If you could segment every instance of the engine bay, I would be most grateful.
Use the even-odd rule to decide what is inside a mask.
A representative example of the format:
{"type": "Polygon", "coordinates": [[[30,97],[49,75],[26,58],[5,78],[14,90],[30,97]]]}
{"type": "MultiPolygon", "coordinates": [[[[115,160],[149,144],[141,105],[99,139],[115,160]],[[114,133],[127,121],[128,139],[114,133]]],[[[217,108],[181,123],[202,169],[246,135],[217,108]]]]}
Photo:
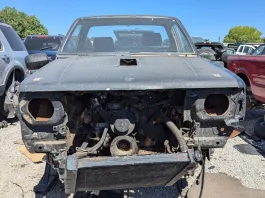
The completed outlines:
{"type": "Polygon", "coordinates": [[[139,92],[135,93],[125,92],[118,92],[99,94],[85,94],[79,99],[84,102],[84,110],[80,118],[80,124],[76,130],[74,140],[68,153],[75,153],[76,151],[85,152],[92,148],[96,145],[97,151],[93,150],[90,154],[94,154],[108,156],[133,155],[138,154],[171,153],[179,150],[179,144],[174,134],[166,124],[169,121],[178,128],[178,132],[180,132],[180,128],[189,127],[182,123],[185,91],[171,92],[139,92]],[[97,143],[103,138],[101,149],[99,149],[97,143]]]}

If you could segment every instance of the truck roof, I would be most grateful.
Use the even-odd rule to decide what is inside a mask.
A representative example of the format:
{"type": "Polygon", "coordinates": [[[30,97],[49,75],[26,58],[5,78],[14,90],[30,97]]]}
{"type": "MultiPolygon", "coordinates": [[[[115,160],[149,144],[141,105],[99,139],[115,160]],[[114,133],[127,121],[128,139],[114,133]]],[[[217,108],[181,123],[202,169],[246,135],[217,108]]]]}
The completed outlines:
{"type": "Polygon", "coordinates": [[[161,18],[174,19],[178,19],[175,17],[169,16],[153,15],[97,15],[93,16],[90,16],[77,18],[79,19],[94,18],[161,18]]]}

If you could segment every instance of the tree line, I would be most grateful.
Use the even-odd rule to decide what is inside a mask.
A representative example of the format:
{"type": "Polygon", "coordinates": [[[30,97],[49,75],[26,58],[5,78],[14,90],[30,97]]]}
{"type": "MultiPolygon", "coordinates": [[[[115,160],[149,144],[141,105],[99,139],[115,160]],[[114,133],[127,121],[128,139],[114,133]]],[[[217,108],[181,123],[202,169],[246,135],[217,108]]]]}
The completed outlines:
{"type": "MultiPolygon", "coordinates": [[[[39,19],[35,16],[30,16],[23,12],[19,11],[14,8],[8,6],[3,8],[0,12],[0,21],[2,21],[12,26],[16,31],[21,38],[23,38],[31,34],[47,35],[48,34],[48,30],[40,23],[39,19]]],[[[258,28],[247,26],[236,26],[232,28],[231,28],[228,33],[224,38],[223,42],[228,43],[260,43],[265,42],[265,36],[263,39],[262,36],[262,32],[257,29],[258,28]]]]}
{"type": "Polygon", "coordinates": [[[35,16],[30,16],[23,12],[19,11],[14,8],[10,7],[7,6],[0,11],[0,21],[1,21],[7,24],[11,25],[21,38],[23,38],[29,35],[33,34],[46,35],[48,34],[48,30],[40,23],[39,19],[35,16]]]}
{"type": "Polygon", "coordinates": [[[257,29],[258,28],[247,26],[236,26],[232,28],[231,28],[228,33],[224,38],[224,43],[260,43],[265,42],[265,36],[263,39],[262,36],[262,32],[257,29]]]}

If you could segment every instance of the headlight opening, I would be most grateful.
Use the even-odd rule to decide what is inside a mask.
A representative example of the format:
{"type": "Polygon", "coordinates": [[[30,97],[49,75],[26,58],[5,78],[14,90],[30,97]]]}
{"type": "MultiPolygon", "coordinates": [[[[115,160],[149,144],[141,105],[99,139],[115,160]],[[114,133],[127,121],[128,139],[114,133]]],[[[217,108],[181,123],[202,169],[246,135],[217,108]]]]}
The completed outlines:
{"type": "Polygon", "coordinates": [[[223,115],[228,111],[229,107],[229,101],[228,97],[224,94],[211,94],[207,96],[204,103],[204,108],[207,114],[211,116],[219,116],[223,115]]]}

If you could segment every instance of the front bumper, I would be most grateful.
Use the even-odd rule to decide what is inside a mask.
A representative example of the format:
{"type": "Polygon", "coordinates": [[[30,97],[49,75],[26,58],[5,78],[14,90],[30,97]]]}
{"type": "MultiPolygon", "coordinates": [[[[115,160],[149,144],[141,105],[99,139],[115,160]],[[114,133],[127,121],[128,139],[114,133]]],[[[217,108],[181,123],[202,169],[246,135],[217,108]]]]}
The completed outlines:
{"type": "Polygon", "coordinates": [[[65,189],[67,194],[73,193],[79,191],[108,190],[156,186],[171,186],[190,170],[194,169],[196,164],[193,150],[189,150],[188,152],[184,153],[150,155],[135,156],[117,157],[102,157],[78,159],[73,155],[67,157],[66,166],[66,172],[65,189]]]}

